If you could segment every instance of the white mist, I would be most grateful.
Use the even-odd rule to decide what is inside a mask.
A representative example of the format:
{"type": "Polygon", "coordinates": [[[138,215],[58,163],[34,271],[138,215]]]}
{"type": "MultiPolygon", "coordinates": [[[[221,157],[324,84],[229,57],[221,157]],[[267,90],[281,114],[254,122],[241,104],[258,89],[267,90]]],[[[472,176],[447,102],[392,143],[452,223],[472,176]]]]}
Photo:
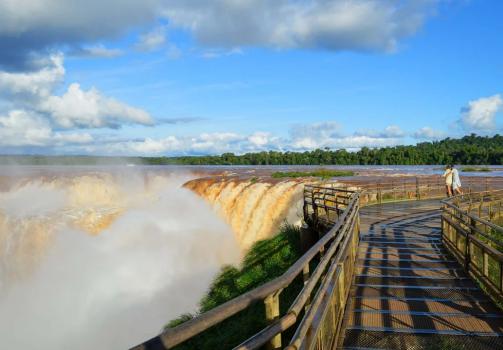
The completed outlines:
{"type": "MultiPolygon", "coordinates": [[[[146,189],[143,181],[131,176],[120,185],[121,190],[135,192],[128,194],[128,206],[109,228],[94,236],[65,224],[57,228],[37,265],[23,278],[9,280],[6,274],[0,276],[0,339],[2,347],[14,349],[126,349],[156,335],[168,321],[182,313],[194,311],[215,275],[223,264],[237,264],[239,260],[239,249],[228,226],[218,219],[207,204],[190,191],[180,187],[183,181],[169,177],[155,179],[155,184],[146,189]],[[141,195],[143,190],[150,195],[141,195]]],[[[29,206],[30,210],[23,212],[21,203],[28,200],[41,200],[40,195],[51,197],[46,188],[22,187],[17,194],[11,191],[7,200],[1,201],[3,210],[12,213],[47,214],[61,207],[61,190],[55,189],[47,208],[40,203],[29,206]],[[34,196],[28,196],[31,189],[34,196]]]]}

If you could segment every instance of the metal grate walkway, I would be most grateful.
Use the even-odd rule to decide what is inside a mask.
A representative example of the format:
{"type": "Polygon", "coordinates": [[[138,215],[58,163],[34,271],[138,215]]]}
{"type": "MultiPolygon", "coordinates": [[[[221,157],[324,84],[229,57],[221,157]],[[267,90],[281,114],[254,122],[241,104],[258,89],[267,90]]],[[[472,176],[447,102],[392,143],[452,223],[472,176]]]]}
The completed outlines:
{"type": "Polygon", "coordinates": [[[439,201],[417,201],[371,206],[361,209],[362,234],[357,263],[356,273],[344,322],[345,332],[342,348],[349,349],[503,349],[503,314],[475,284],[467,277],[459,264],[444,250],[441,239],[439,201]]]}

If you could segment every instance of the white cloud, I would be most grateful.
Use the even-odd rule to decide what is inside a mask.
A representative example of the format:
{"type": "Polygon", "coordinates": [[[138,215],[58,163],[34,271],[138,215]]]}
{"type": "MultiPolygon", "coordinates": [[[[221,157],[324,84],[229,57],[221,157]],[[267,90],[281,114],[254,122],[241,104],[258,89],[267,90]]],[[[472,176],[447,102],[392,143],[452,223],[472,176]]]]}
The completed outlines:
{"type": "Polygon", "coordinates": [[[332,122],[298,126],[292,129],[292,137],[288,139],[283,139],[266,132],[255,132],[249,135],[245,135],[234,133],[205,133],[192,137],[177,137],[172,135],[164,138],[112,142],[101,146],[85,146],[92,152],[98,152],[110,154],[126,154],[147,155],[166,154],[170,155],[191,154],[197,155],[218,154],[229,152],[240,154],[248,152],[256,152],[264,150],[292,150],[301,151],[327,147],[334,149],[344,148],[351,149],[357,149],[365,146],[372,147],[392,146],[400,143],[401,139],[397,138],[348,135],[339,134],[339,126],[332,122]]]}
{"type": "Polygon", "coordinates": [[[174,136],[170,136],[165,138],[156,140],[148,138],[143,141],[133,142],[128,142],[127,145],[130,149],[136,153],[143,154],[154,154],[163,153],[169,151],[181,151],[182,143],[174,136]]]}
{"type": "Polygon", "coordinates": [[[114,38],[135,26],[152,22],[156,18],[161,1],[157,0],[95,0],[79,1],[57,0],[25,0],[21,2],[10,0],[2,0],[0,4],[0,46],[2,50],[0,57],[0,65],[10,69],[32,69],[37,66],[32,58],[47,54],[48,49],[69,46],[78,46],[82,43],[89,43],[97,40],[114,38]]]}
{"type": "Polygon", "coordinates": [[[138,41],[135,46],[136,49],[140,51],[151,51],[155,50],[159,48],[166,43],[166,27],[161,26],[145,34],[141,35],[138,41]]]}
{"type": "Polygon", "coordinates": [[[4,116],[0,115],[0,145],[5,146],[55,146],[73,144],[85,144],[93,141],[92,135],[85,133],[72,133],[54,132],[46,119],[36,114],[32,114],[23,110],[13,110],[4,116]]]}
{"type": "Polygon", "coordinates": [[[279,139],[267,133],[260,132],[256,132],[250,135],[243,135],[235,133],[224,132],[220,133],[205,133],[195,136],[189,136],[179,137],[172,135],[166,137],[156,138],[147,138],[139,140],[122,140],[114,141],[100,145],[89,145],[85,148],[91,152],[96,152],[108,154],[121,154],[150,155],[167,154],[171,155],[190,154],[202,155],[211,154],[219,154],[227,152],[238,153],[242,153],[262,150],[271,147],[275,147],[276,143],[279,139]]]}
{"type": "Polygon", "coordinates": [[[255,133],[251,135],[248,137],[248,141],[253,145],[257,147],[263,147],[267,145],[271,142],[271,134],[266,132],[255,132],[255,133]]]}
{"type": "Polygon", "coordinates": [[[123,124],[133,124],[152,125],[153,121],[148,113],[140,109],[133,107],[109,97],[102,96],[100,92],[93,88],[87,91],[81,89],[79,84],[73,83],[69,87],[66,93],[61,96],[50,96],[46,101],[42,101],[40,105],[40,110],[49,114],[56,125],[63,128],[101,128],[105,127],[112,128],[118,128],[123,124]]]}
{"type": "Polygon", "coordinates": [[[360,148],[365,146],[370,147],[375,147],[392,146],[401,142],[405,134],[398,126],[390,126],[381,131],[376,131],[358,132],[353,135],[346,135],[342,134],[340,124],[333,122],[318,123],[305,125],[298,125],[291,129],[291,138],[289,147],[298,150],[309,150],[317,148],[346,148],[353,149],[360,148]]]}
{"type": "Polygon", "coordinates": [[[340,137],[341,126],[335,122],[324,122],[320,123],[295,125],[291,128],[290,133],[293,148],[298,149],[312,149],[316,148],[327,147],[327,140],[331,140],[340,137]]]}
{"type": "Polygon", "coordinates": [[[15,99],[19,102],[31,102],[46,98],[51,95],[52,91],[62,82],[65,74],[65,69],[63,65],[63,57],[60,53],[50,57],[48,64],[38,71],[26,73],[12,73],[0,71],[0,97],[11,99],[15,99]]]}
{"type": "MultiPolygon", "coordinates": [[[[18,145],[43,145],[52,144],[48,140],[52,138],[52,143],[73,143],[72,151],[80,153],[116,155],[140,155],[144,156],[155,155],[212,155],[230,152],[238,154],[268,150],[289,151],[298,151],[313,150],[318,148],[345,149],[355,150],[364,147],[382,147],[402,144],[405,134],[394,126],[387,128],[380,132],[374,132],[378,136],[364,135],[349,135],[341,133],[341,127],[335,122],[318,123],[294,126],[291,130],[289,138],[282,138],[268,132],[258,131],[247,134],[242,134],[230,132],[203,133],[195,136],[183,136],[167,135],[163,137],[129,138],[113,136],[104,136],[91,142],[92,138],[88,134],[66,132],[54,133],[42,117],[28,122],[17,128],[17,136],[28,124],[34,124],[34,128],[42,130],[42,135],[34,134],[29,137],[12,136],[10,140],[19,139],[18,145]]],[[[429,128],[424,128],[419,131],[425,135],[432,132],[429,128]]]]}
{"type": "MultiPolygon", "coordinates": [[[[174,30],[185,29],[200,43],[209,48],[229,48],[249,46],[280,48],[298,48],[311,49],[389,52],[395,50],[399,40],[417,32],[427,18],[433,14],[439,0],[406,0],[398,1],[364,0],[353,1],[345,0],[218,0],[207,1],[199,0],[105,0],[70,1],[64,0],[24,0],[20,6],[19,1],[3,0],[0,4],[0,46],[2,50],[0,57],[0,66],[12,70],[24,70],[37,68],[36,59],[44,56],[53,49],[69,48],[116,38],[129,30],[167,20],[168,27],[161,26],[140,38],[137,48],[148,51],[162,46],[166,42],[165,29],[174,30]]],[[[117,50],[112,50],[99,46],[81,50],[91,56],[110,57],[121,53],[117,50]]],[[[216,54],[208,52],[209,57],[216,54]]]]}
{"type": "Polygon", "coordinates": [[[436,4],[436,0],[414,0],[396,1],[362,0],[358,1],[336,0],[297,1],[291,0],[251,0],[235,1],[223,0],[201,1],[172,0],[167,2],[163,13],[172,26],[186,28],[203,44],[220,47],[263,46],[282,48],[319,48],[333,50],[391,51],[395,49],[398,40],[417,31],[436,4]]]}
{"type": "Polygon", "coordinates": [[[54,94],[56,89],[62,84],[65,74],[62,54],[52,55],[48,61],[48,65],[37,71],[16,73],[0,72],[0,100],[5,101],[6,105],[12,109],[24,109],[30,111],[34,114],[44,114],[52,125],[62,128],[118,128],[124,124],[154,125],[150,115],[144,110],[130,106],[113,98],[105,96],[96,89],[92,88],[86,91],[81,89],[78,83],[70,84],[66,92],[60,96],[54,94]]]}
{"type": "Polygon", "coordinates": [[[167,154],[218,154],[226,152],[236,152],[243,147],[242,141],[246,141],[246,137],[233,133],[205,133],[194,137],[179,137],[171,135],[166,137],[154,139],[155,138],[146,138],[142,140],[135,140],[112,142],[104,145],[92,146],[86,148],[91,151],[97,151],[101,153],[112,154],[133,154],[144,155],[167,154]]]}
{"type": "Polygon", "coordinates": [[[244,136],[234,133],[225,132],[223,133],[203,133],[199,137],[190,139],[190,149],[195,152],[203,153],[211,153],[234,152],[234,150],[241,148],[239,143],[246,139],[244,136]]]}
{"type": "Polygon", "coordinates": [[[495,123],[496,114],[502,110],[503,102],[501,95],[497,94],[492,96],[480,98],[469,102],[467,107],[464,109],[461,121],[463,127],[468,131],[472,131],[476,130],[483,131],[494,131],[496,128],[496,121],[495,123]]]}
{"type": "Polygon", "coordinates": [[[425,140],[438,140],[444,137],[445,137],[445,133],[441,132],[442,131],[435,130],[430,127],[424,127],[420,129],[413,133],[413,137],[416,139],[425,140]]]}
{"type": "Polygon", "coordinates": [[[392,125],[387,127],[382,131],[370,130],[364,131],[360,131],[355,133],[355,136],[367,136],[373,138],[384,138],[382,139],[391,138],[401,138],[405,136],[405,132],[402,131],[401,128],[395,125],[392,125]]]}

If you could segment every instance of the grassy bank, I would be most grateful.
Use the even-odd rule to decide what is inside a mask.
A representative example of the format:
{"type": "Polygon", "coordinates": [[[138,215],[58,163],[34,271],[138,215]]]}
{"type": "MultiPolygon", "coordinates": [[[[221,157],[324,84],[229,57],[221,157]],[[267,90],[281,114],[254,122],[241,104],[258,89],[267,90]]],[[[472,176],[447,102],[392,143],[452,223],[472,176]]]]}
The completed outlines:
{"type": "Polygon", "coordinates": [[[460,171],[465,172],[491,172],[491,169],[486,167],[464,167],[460,169],[462,170],[460,171]]]}
{"type": "Polygon", "coordinates": [[[288,178],[311,177],[319,177],[323,179],[329,179],[335,177],[342,177],[353,176],[355,172],[351,171],[330,170],[326,169],[321,169],[313,171],[304,171],[282,172],[275,172],[270,175],[274,178],[288,178]]]}
{"type": "MultiPolygon", "coordinates": [[[[275,237],[255,243],[245,257],[241,267],[226,266],[215,279],[206,295],[200,302],[199,313],[204,313],[283,274],[301,255],[300,242],[300,229],[286,224],[275,237]]],[[[257,303],[187,342],[176,347],[177,350],[194,349],[203,350],[208,349],[231,349],[266,326],[264,308],[263,303],[257,303]]],[[[281,293],[281,308],[283,313],[293,301],[298,292],[303,287],[303,281],[299,279],[281,293]]],[[[167,323],[167,328],[174,327],[195,317],[195,315],[187,314],[167,323]]]]}

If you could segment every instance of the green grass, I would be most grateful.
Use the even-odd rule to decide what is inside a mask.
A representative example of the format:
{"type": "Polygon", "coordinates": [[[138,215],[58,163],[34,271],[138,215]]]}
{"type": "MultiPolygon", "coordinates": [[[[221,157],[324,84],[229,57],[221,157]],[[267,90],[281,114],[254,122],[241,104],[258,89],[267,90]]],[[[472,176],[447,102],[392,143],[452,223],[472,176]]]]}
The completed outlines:
{"type": "Polygon", "coordinates": [[[460,171],[465,172],[491,172],[491,169],[486,167],[464,167],[460,169],[462,170],[460,171]]]}
{"type": "Polygon", "coordinates": [[[335,177],[350,176],[354,176],[354,171],[327,170],[329,169],[320,169],[313,171],[303,171],[281,172],[275,172],[270,175],[274,178],[288,178],[311,177],[320,177],[323,179],[327,179],[335,177]]]}
{"type": "MultiPolygon", "coordinates": [[[[225,266],[220,273],[214,280],[207,293],[200,302],[199,313],[204,313],[283,274],[301,255],[300,240],[300,229],[286,224],[281,229],[279,234],[269,239],[255,243],[246,255],[241,267],[225,266]]],[[[256,303],[245,310],[235,315],[186,342],[174,348],[178,350],[195,349],[201,350],[210,349],[231,349],[266,326],[264,307],[264,303],[256,303]]],[[[300,277],[280,294],[280,307],[283,315],[304,284],[300,277]]],[[[166,328],[174,327],[188,321],[196,315],[185,314],[167,323],[166,328]]]]}

